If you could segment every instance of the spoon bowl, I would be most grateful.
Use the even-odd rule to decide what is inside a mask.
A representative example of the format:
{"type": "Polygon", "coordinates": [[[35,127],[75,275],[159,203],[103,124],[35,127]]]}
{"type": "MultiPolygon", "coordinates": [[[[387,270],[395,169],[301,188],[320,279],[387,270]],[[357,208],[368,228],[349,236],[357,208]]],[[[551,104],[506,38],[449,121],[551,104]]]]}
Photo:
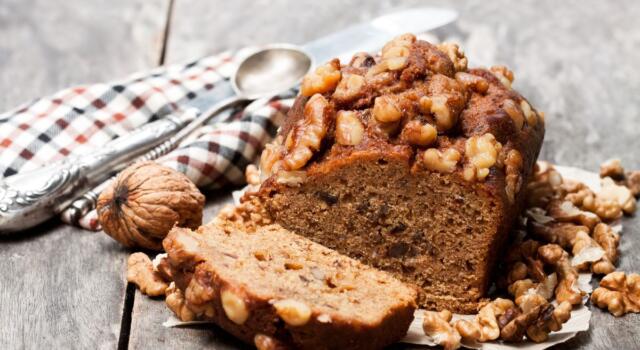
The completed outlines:
{"type": "Polygon", "coordinates": [[[243,60],[233,75],[231,80],[232,86],[237,95],[249,100],[276,95],[293,87],[299,83],[303,76],[309,72],[313,64],[311,56],[296,46],[283,44],[274,44],[253,53],[243,60]]]}

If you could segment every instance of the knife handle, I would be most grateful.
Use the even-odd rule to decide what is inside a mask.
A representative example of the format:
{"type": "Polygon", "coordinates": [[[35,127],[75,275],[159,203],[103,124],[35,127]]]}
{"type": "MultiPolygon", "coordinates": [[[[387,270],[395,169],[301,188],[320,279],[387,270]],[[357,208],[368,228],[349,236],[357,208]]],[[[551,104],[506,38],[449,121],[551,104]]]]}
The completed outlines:
{"type": "Polygon", "coordinates": [[[10,233],[31,227],[43,222],[62,210],[79,194],[100,183],[114,171],[120,170],[133,159],[164,141],[194,119],[195,113],[192,108],[179,117],[170,116],[146,125],[124,137],[120,137],[99,148],[96,152],[81,156],[73,156],[52,164],[44,166],[36,170],[23,172],[0,180],[0,234],[10,233]]]}
{"type": "MultiPolygon", "coordinates": [[[[115,180],[116,176],[112,176],[107,180],[101,183],[84,194],[80,197],[75,199],[69,206],[62,211],[61,216],[62,221],[69,224],[78,225],[80,219],[96,207],[98,198],[101,192],[108,187],[111,182],[115,180]]],[[[180,140],[174,136],[173,136],[134,161],[135,162],[154,160],[168,153],[176,147],[180,140]]]]}

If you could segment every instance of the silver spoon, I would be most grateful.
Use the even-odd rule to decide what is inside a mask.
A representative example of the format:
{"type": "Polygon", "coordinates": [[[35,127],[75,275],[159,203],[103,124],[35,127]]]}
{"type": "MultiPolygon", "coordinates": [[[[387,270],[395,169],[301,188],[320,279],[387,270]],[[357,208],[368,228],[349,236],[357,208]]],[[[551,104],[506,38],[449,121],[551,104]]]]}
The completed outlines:
{"type": "Polygon", "coordinates": [[[191,122],[174,136],[178,142],[225,109],[239,103],[264,98],[270,98],[290,89],[297,85],[305,74],[309,72],[313,64],[311,56],[296,46],[287,44],[274,44],[251,54],[242,60],[237,69],[231,77],[231,85],[236,95],[227,98],[215,104],[191,122]]]}
{"type": "Polygon", "coordinates": [[[68,222],[75,222],[94,207],[99,193],[105,188],[109,181],[103,182],[107,174],[121,169],[132,161],[155,159],[176,147],[179,142],[227,108],[236,104],[261,98],[269,98],[295,87],[312,66],[313,59],[301,49],[291,45],[276,44],[265,47],[245,57],[231,77],[231,85],[236,94],[217,103],[194,119],[190,117],[185,120],[169,117],[147,125],[139,130],[110,142],[91,155],[70,158],[60,162],[51,164],[31,172],[21,173],[0,180],[0,234],[18,231],[38,225],[68,207],[62,218],[68,222]],[[85,192],[81,198],[76,197],[85,192]],[[98,184],[93,190],[86,192],[98,184]]]}

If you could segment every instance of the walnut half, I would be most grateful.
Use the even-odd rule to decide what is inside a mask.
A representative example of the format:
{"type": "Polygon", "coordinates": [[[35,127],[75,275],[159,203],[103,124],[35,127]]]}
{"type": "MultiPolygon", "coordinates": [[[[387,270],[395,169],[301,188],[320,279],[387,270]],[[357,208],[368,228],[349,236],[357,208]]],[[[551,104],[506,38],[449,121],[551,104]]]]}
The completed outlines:
{"type": "Polygon", "coordinates": [[[640,313],[640,275],[636,273],[626,274],[620,271],[616,271],[605,276],[600,282],[600,286],[593,291],[591,298],[592,302],[597,306],[601,308],[607,308],[609,312],[615,316],[621,316],[629,312],[640,313]]]}
{"type": "Polygon", "coordinates": [[[423,323],[423,329],[426,335],[432,338],[435,343],[442,346],[446,350],[450,350],[459,349],[461,337],[458,332],[450,323],[452,316],[451,312],[447,310],[444,310],[439,312],[431,311],[425,311],[423,323]]]}
{"type": "Polygon", "coordinates": [[[320,149],[321,143],[329,128],[329,122],[333,115],[333,110],[326,98],[319,94],[314,94],[307,102],[304,109],[304,118],[298,121],[289,133],[285,141],[286,153],[283,160],[286,170],[296,170],[300,169],[306,165],[316,151],[320,149]]]}
{"type": "Polygon", "coordinates": [[[481,136],[473,136],[468,139],[465,144],[465,154],[466,162],[463,174],[464,179],[468,181],[473,181],[475,180],[482,181],[489,175],[490,169],[496,162],[498,159],[498,155],[502,147],[500,143],[496,141],[495,137],[491,133],[487,133],[481,136]]]}
{"type": "Polygon", "coordinates": [[[136,284],[142,293],[152,297],[164,295],[168,285],[153,268],[153,265],[149,257],[143,253],[140,252],[130,255],[127,261],[127,281],[136,284]]]}

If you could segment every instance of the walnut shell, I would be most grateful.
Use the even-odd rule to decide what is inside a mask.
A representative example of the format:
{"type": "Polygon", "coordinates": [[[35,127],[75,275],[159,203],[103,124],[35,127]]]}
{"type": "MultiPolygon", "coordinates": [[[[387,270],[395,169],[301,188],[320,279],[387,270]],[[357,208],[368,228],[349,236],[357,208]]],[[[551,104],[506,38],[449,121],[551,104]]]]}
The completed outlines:
{"type": "Polygon", "coordinates": [[[205,198],[195,185],[183,174],[172,169],[153,162],[142,162],[130,166],[120,173],[110,186],[102,192],[98,199],[97,208],[99,220],[105,233],[127,247],[139,247],[158,251],[162,249],[162,241],[173,225],[195,229],[201,225],[203,209],[205,198]]]}

